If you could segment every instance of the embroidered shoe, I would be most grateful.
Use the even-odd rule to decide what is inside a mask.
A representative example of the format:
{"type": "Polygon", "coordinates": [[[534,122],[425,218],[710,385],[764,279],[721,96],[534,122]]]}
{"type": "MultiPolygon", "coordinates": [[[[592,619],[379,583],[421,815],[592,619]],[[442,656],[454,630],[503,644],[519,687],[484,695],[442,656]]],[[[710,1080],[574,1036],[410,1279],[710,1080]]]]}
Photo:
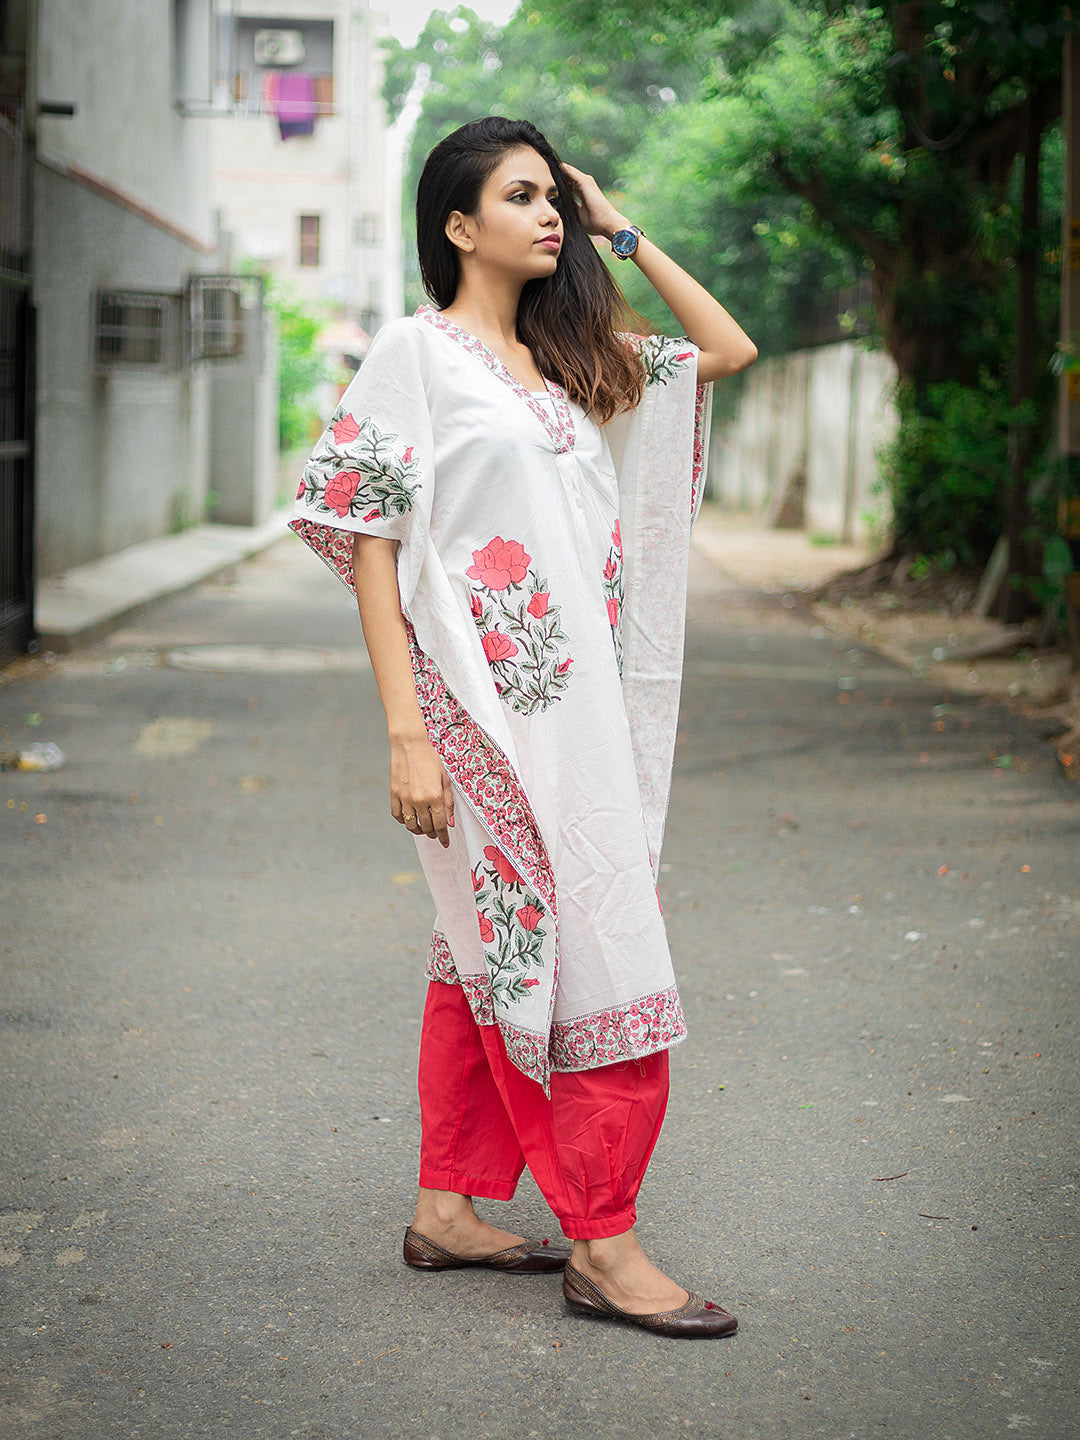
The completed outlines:
{"type": "Polygon", "coordinates": [[[570,1257],[570,1250],[550,1245],[548,1240],[532,1241],[528,1240],[488,1256],[476,1258],[456,1255],[416,1232],[410,1226],[405,1233],[403,1256],[405,1263],[416,1269],[425,1270],[444,1270],[472,1267],[488,1268],[510,1273],[552,1273],[563,1269],[570,1257]]]}
{"type": "Polygon", "coordinates": [[[646,1314],[634,1314],[614,1305],[593,1282],[568,1263],[564,1270],[563,1291],[567,1304],[572,1310],[643,1327],[655,1333],[673,1337],[699,1338],[729,1336],[735,1333],[738,1323],[735,1317],[717,1305],[691,1292],[686,1304],[676,1310],[646,1314]]]}

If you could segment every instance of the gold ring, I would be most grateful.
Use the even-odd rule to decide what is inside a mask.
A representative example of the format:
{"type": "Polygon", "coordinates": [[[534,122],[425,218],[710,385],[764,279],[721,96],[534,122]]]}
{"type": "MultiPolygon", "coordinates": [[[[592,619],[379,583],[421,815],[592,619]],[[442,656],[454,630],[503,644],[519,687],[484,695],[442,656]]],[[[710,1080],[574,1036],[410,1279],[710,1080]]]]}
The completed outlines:
{"type": "Polygon", "coordinates": [[[403,814],[403,822],[407,825],[417,819],[416,813],[411,813],[406,815],[403,814]]]}

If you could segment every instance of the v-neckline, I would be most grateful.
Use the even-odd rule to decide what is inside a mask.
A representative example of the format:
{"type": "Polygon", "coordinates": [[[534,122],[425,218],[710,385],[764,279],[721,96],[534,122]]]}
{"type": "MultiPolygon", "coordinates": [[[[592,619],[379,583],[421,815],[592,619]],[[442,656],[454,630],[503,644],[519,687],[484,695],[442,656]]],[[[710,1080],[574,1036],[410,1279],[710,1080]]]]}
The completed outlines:
{"type": "Polygon", "coordinates": [[[478,360],[527,404],[530,410],[544,427],[553,443],[557,454],[569,452],[574,448],[576,436],[573,418],[565,392],[556,383],[541,375],[552,406],[545,404],[539,392],[533,393],[481,339],[449,319],[434,307],[425,305],[418,308],[416,315],[455,341],[478,360]]]}

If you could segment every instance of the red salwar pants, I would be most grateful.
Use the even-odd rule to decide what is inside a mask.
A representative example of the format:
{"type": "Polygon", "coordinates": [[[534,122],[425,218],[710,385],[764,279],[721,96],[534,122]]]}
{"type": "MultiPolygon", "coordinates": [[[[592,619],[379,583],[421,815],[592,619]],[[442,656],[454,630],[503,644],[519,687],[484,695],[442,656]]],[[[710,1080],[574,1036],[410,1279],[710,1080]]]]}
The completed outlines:
{"type": "Polygon", "coordinates": [[[550,1078],[551,1097],[509,1061],[497,1025],[477,1026],[461,986],[431,981],[428,990],[421,1037],[418,1083],[422,1126],[420,1187],[503,1200],[511,1199],[526,1162],[567,1238],[594,1239],[622,1234],[635,1224],[637,1195],[661,1128],[669,1094],[668,1052],[579,1072],[554,1072],[550,1078]]]}

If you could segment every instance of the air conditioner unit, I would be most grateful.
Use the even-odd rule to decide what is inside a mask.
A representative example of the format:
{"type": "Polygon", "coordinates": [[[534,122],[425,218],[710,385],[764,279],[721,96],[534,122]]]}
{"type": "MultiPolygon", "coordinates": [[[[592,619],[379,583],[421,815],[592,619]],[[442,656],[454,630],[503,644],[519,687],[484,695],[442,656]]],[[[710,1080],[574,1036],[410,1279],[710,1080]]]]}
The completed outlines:
{"type": "Polygon", "coordinates": [[[302,33],[298,30],[286,29],[264,29],[254,32],[254,58],[257,64],[264,66],[291,66],[301,63],[305,57],[305,47],[302,33]]]}

